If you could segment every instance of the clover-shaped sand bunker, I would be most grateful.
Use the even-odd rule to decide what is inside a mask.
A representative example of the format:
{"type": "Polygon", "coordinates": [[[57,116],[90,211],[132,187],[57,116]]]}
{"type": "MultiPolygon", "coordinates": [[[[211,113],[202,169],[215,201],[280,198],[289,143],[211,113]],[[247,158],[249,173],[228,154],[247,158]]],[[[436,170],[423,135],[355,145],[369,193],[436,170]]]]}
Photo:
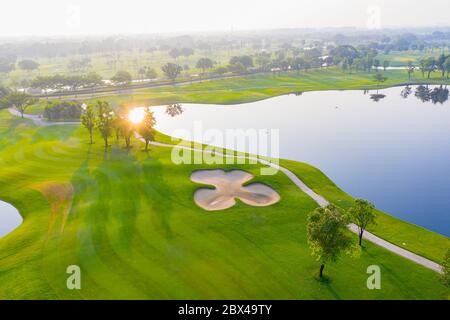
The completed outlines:
{"type": "Polygon", "coordinates": [[[196,183],[215,186],[215,189],[200,188],[194,194],[194,200],[197,205],[206,210],[211,211],[223,210],[231,207],[236,204],[236,198],[249,205],[259,207],[272,205],[280,200],[280,195],[274,190],[265,184],[259,183],[254,183],[244,186],[244,184],[254,178],[252,174],[241,170],[226,171],[218,169],[216,170],[204,170],[194,171],[191,176],[191,180],[196,183]]]}

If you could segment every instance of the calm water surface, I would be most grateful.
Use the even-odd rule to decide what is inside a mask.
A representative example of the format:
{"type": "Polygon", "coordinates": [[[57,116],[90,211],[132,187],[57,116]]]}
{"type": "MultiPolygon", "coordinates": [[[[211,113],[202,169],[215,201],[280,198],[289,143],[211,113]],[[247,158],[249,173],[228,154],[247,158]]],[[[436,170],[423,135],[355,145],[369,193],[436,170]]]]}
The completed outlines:
{"type": "MultiPolygon", "coordinates": [[[[416,97],[417,87],[412,87],[410,95],[406,98],[400,94],[403,88],[396,87],[378,91],[386,97],[370,97],[377,92],[345,91],[308,92],[300,95],[288,95],[252,103],[229,106],[185,104],[181,115],[172,118],[166,112],[166,107],[154,107],[158,130],[173,135],[175,129],[193,130],[195,121],[201,121],[203,129],[280,129],[280,157],[309,163],[322,170],[340,187],[353,196],[369,199],[379,208],[400,218],[446,235],[450,237],[450,104],[446,101],[445,91],[439,91],[439,95],[433,95],[423,87],[416,97]]],[[[175,134],[180,138],[189,138],[180,134],[175,134]]],[[[211,143],[200,138],[198,142],[211,143]]],[[[429,85],[429,90],[436,88],[429,85]]]]}

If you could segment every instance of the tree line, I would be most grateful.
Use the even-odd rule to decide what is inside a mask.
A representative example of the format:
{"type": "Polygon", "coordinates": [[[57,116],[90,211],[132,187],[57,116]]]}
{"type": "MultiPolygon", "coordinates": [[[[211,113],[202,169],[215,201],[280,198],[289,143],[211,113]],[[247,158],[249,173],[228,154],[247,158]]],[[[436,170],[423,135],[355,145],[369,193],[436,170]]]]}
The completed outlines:
{"type": "Polygon", "coordinates": [[[140,122],[136,124],[130,120],[130,113],[134,108],[124,105],[119,106],[117,110],[113,110],[109,103],[105,101],[98,101],[94,104],[83,105],[81,115],[81,124],[88,130],[89,136],[90,144],[94,143],[93,138],[94,130],[97,129],[104,142],[105,148],[109,147],[110,139],[114,134],[118,143],[122,137],[124,139],[126,148],[130,148],[131,144],[132,136],[136,134],[140,136],[145,142],[145,151],[148,151],[148,147],[151,141],[153,141],[155,136],[155,128],[156,120],[153,113],[149,107],[143,109],[144,113],[140,122]]]}
{"type": "Polygon", "coordinates": [[[101,76],[94,72],[91,72],[85,75],[64,75],[58,74],[50,76],[39,76],[33,79],[30,84],[30,87],[37,89],[43,89],[44,91],[53,90],[61,90],[67,87],[72,90],[76,90],[80,88],[93,88],[103,84],[101,76]]]}

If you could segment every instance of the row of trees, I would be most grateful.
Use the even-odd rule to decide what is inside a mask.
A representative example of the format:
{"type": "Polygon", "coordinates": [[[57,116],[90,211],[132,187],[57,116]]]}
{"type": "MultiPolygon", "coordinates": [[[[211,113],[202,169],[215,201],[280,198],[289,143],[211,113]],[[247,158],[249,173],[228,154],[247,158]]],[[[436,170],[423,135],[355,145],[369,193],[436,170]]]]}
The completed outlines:
{"type": "Polygon", "coordinates": [[[84,105],[81,117],[81,124],[88,130],[91,144],[94,144],[93,137],[94,129],[97,129],[104,141],[105,148],[109,147],[109,138],[115,133],[116,139],[119,143],[120,138],[124,139],[126,148],[130,148],[132,136],[136,133],[144,139],[145,143],[145,151],[148,151],[149,143],[154,140],[155,134],[155,130],[154,128],[156,121],[153,114],[148,107],[144,109],[144,113],[140,122],[136,123],[130,120],[130,113],[134,109],[124,105],[119,107],[115,112],[107,101],[97,101],[97,104],[84,105]]]}
{"type": "MultiPolygon", "coordinates": [[[[8,73],[14,71],[16,68],[16,61],[14,58],[6,57],[0,57],[0,73],[8,73]]],[[[22,70],[28,71],[32,71],[38,69],[40,65],[39,64],[39,63],[33,60],[29,59],[25,59],[18,62],[17,61],[17,66],[22,70]]]]}
{"type": "Polygon", "coordinates": [[[450,70],[450,55],[441,54],[437,59],[433,57],[431,57],[419,60],[419,68],[422,74],[422,77],[425,77],[426,74],[428,79],[429,79],[431,75],[431,73],[438,71],[440,71],[443,78],[446,74],[447,79],[449,78],[450,70]]]}
{"type": "Polygon", "coordinates": [[[51,89],[56,90],[60,90],[66,87],[76,90],[80,88],[93,88],[102,84],[102,80],[101,76],[94,72],[92,72],[85,75],[62,75],[58,74],[51,76],[39,76],[33,79],[29,85],[33,88],[37,88],[47,90],[51,89]]]}
{"type": "MultiPolygon", "coordinates": [[[[378,70],[382,67],[385,72],[390,65],[390,60],[381,61],[375,58],[378,53],[377,50],[365,47],[358,49],[349,45],[343,45],[334,48],[328,52],[328,55],[321,56],[322,50],[313,49],[297,53],[297,55],[287,57],[285,51],[280,51],[274,54],[263,52],[254,56],[246,55],[232,57],[226,66],[220,66],[213,70],[214,66],[217,64],[209,58],[204,57],[197,60],[196,67],[204,72],[212,70],[214,74],[222,75],[226,73],[244,74],[250,71],[258,72],[279,71],[307,71],[313,68],[321,68],[339,64],[343,71],[351,73],[357,71],[370,72],[374,69],[378,70]]],[[[73,90],[81,88],[92,88],[103,84],[101,77],[92,71],[86,75],[68,75],[40,76],[31,81],[31,87],[35,88],[60,90],[68,86],[73,90]]],[[[423,77],[430,77],[432,72],[439,71],[449,79],[450,73],[450,55],[441,54],[438,59],[431,57],[419,60],[419,67],[423,77]]],[[[165,77],[174,82],[180,76],[184,69],[180,64],[169,62],[161,67],[165,77]]],[[[120,70],[110,79],[115,85],[128,85],[134,80],[128,71],[120,70]]],[[[141,67],[138,72],[141,79],[157,79],[157,73],[152,67],[141,67]]],[[[410,80],[416,68],[410,60],[406,69],[410,80]]]]}

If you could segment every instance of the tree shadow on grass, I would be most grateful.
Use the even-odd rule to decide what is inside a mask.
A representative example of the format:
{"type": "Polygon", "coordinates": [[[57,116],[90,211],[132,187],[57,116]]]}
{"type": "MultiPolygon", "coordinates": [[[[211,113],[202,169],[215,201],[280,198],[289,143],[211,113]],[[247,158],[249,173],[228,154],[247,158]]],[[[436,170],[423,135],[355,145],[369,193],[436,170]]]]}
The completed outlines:
{"type": "Polygon", "coordinates": [[[327,289],[334,298],[340,300],[341,298],[340,296],[333,287],[333,281],[331,277],[326,275],[322,275],[324,276],[321,278],[317,275],[313,277],[319,284],[321,286],[327,289]]]}
{"type": "Polygon", "coordinates": [[[73,201],[71,219],[78,220],[77,238],[79,249],[79,256],[80,264],[89,269],[102,265],[108,265],[110,272],[114,273],[145,296],[151,296],[154,291],[155,285],[150,278],[126,258],[146,242],[141,237],[137,229],[137,215],[146,213],[141,212],[141,186],[139,176],[143,174],[140,163],[124,151],[115,149],[97,155],[100,164],[90,168],[88,158],[74,175],[72,181],[76,194],[73,201]]]}
{"type": "Polygon", "coordinates": [[[74,136],[74,133],[79,127],[70,125],[69,126],[61,125],[55,126],[44,126],[38,127],[33,135],[32,141],[33,143],[38,142],[41,140],[51,141],[51,140],[63,142],[74,136]]]}
{"type": "Polygon", "coordinates": [[[163,167],[159,160],[152,158],[145,159],[142,164],[142,171],[143,175],[142,182],[142,192],[145,198],[152,200],[151,205],[155,213],[159,216],[166,238],[171,238],[173,234],[171,227],[171,217],[173,209],[172,199],[173,197],[173,192],[165,180],[165,177],[163,167]]]}

